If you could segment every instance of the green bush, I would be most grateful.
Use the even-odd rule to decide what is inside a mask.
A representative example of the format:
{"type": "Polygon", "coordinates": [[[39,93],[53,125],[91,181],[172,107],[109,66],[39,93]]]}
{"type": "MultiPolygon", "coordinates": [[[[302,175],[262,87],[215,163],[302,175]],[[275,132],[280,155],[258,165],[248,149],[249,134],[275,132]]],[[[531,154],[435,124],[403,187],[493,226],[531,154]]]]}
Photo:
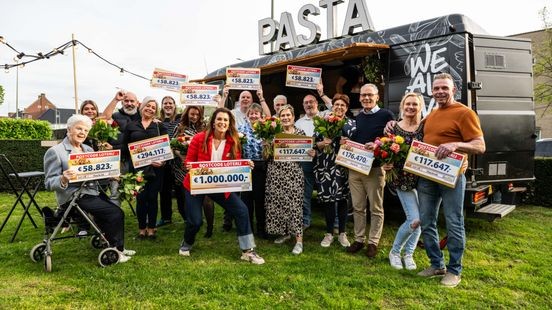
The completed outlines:
{"type": "Polygon", "coordinates": [[[27,119],[18,119],[4,118],[0,120],[0,139],[23,140],[49,140],[52,136],[52,130],[50,127],[50,123],[46,121],[42,121],[27,119]]]}
{"type": "MultiPolygon", "coordinates": [[[[47,148],[41,146],[41,140],[2,140],[0,143],[0,154],[5,154],[18,172],[37,171],[43,171],[43,158],[47,148]]],[[[9,191],[11,190],[4,175],[0,172],[0,191],[9,191]]],[[[3,161],[2,166],[6,168],[3,161]]],[[[11,171],[7,172],[11,174],[11,171]]]]}
{"type": "Polygon", "coordinates": [[[551,189],[550,184],[552,184],[552,158],[535,158],[535,176],[536,180],[531,184],[526,203],[548,207],[552,207],[552,193],[551,189]]]}

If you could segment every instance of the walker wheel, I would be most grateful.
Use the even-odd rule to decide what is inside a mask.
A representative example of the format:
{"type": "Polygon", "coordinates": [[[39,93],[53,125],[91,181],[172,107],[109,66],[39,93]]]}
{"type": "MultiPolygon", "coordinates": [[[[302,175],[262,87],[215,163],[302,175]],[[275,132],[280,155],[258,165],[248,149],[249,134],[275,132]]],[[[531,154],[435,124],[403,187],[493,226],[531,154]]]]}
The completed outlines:
{"type": "Polygon", "coordinates": [[[104,267],[117,263],[119,259],[119,253],[116,249],[112,248],[106,248],[101,251],[98,257],[98,261],[101,266],[104,267]]]}
{"type": "Polygon", "coordinates": [[[44,258],[44,267],[46,272],[51,272],[52,270],[52,259],[50,254],[46,254],[44,258]]]}
{"type": "Polygon", "coordinates": [[[42,260],[44,257],[46,245],[45,243],[40,243],[36,245],[35,245],[30,252],[30,257],[32,261],[36,263],[42,260]]]}
{"type": "Polygon", "coordinates": [[[91,246],[97,249],[105,249],[107,245],[103,239],[98,235],[94,235],[90,240],[91,246]]]}

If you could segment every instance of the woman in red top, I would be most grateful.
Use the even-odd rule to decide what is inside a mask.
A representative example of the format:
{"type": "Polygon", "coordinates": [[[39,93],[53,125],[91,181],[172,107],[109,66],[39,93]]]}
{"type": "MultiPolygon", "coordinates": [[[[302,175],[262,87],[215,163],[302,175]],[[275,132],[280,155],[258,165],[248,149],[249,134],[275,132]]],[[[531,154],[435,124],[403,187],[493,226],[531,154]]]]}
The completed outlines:
{"type": "MultiPolygon", "coordinates": [[[[235,193],[190,194],[190,176],[188,172],[183,183],[185,190],[185,204],[186,226],[184,234],[184,238],[179,251],[179,255],[189,256],[197,234],[202,224],[202,204],[206,195],[229,212],[236,222],[239,245],[242,252],[241,259],[256,264],[264,264],[264,259],[256,254],[254,239],[249,220],[248,208],[235,193]]],[[[191,170],[191,163],[205,161],[216,161],[241,159],[241,149],[234,117],[229,109],[219,107],[213,114],[206,130],[195,135],[189,145],[185,163],[187,170],[191,170]]]]}

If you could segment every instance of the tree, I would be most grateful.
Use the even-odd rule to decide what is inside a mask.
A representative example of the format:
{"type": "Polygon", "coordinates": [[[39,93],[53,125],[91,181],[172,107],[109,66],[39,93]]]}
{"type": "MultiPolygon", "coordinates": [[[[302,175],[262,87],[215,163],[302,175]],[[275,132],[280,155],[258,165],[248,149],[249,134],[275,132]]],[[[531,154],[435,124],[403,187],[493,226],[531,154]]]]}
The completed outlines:
{"type": "Polygon", "coordinates": [[[4,90],[2,85],[0,85],[0,106],[3,103],[4,99],[4,90]]]}
{"type": "Polygon", "coordinates": [[[540,78],[540,82],[535,85],[534,91],[535,103],[542,105],[546,105],[541,117],[551,108],[552,104],[552,29],[552,25],[549,20],[547,7],[544,7],[539,13],[544,24],[544,34],[543,39],[534,49],[534,56],[536,60],[533,69],[535,77],[540,78]]]}

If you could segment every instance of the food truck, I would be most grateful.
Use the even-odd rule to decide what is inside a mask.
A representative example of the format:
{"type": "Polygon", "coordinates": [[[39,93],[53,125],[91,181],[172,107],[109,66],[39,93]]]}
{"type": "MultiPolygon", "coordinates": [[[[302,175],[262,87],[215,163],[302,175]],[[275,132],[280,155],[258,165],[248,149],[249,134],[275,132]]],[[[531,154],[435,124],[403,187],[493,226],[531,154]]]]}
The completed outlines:
{"type": "MultiPolygon", "coordinates": [[[[336,91],[336,84],[345,67],[353,65],[362,68],[364,81],[376,84],[380,89],[381,106],[391,110],[397,115],[401,98],[406,91],[420,92],[425,99],[424,116],[431,112],[436,105],[431,95],[432,78],[436,73],[445,72],[452,74],[457,91],[455,99],[474,110],[480,119],[486,143],[486,151],[483,155],[469,156],[469,167],[466,172],[467,182],[465,205],[468,214],[485,217],[490,220],[503,217],[514,209],[519,197],[527,189],[527,183],[534,180],[535,117],[533,99],[532,53],[530,40],[517,38],[492,36],[464,15],[452,14],[383,30],[374,31],[369,17],[361,1],[350,1],[360,6],[350,16],[354,21],[345,23],[342,35],[333,37],[328,31],[329,40],[317,41],[314,27],[309,27],[311,40],[299,40],[292,22],[282,14],[279,22],[259,21],[259,49],[262,54],[267,45],[274,49],[259,58],[230,65],[227,67],[259,68],[265,98],[270,102],[277,94],[285,94],[296,111],[303,111],[301,103],[304,96],[309,93],[316,95],[316,91],[297,88],[286,87],[286,66],[293,65],[322,68],[324,92],[331,97],[336,91]],[[357,27],[367,23],[369,28],[354,34],[355,21],[357,27]],[[269,28],[275,25],[281,27],[273,33],[269,28]],[[359,14],[367,14],[365,18],[359,20],[359,14]]],[[[210,73],[197,82],[223,84],[226,79],[224,67],[210,73]]],[[[299,12],[299,16],[306,16],[315,9],[312,5],[307,9],[299,12]]]]}

